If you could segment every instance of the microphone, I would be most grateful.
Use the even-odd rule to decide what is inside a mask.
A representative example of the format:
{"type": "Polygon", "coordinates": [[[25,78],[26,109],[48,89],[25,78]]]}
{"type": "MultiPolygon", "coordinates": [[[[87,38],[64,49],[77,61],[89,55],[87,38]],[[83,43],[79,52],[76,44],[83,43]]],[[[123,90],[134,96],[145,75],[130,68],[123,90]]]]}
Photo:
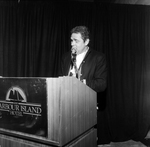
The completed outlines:
{"type": "Polygon", "coordinates": [[[71,58],[73,62],[76,62],[77,51],[76,50],[73,46],[71,49],[71,58]]]}
{"type": "Polygon", "coordinates": [[[76,78],[79,78],[79,72],[76,64],[76,60],[77,52],[75,47],[72,47],[71,50],[71,58],[74,69],[75,70],[76,78]]]}

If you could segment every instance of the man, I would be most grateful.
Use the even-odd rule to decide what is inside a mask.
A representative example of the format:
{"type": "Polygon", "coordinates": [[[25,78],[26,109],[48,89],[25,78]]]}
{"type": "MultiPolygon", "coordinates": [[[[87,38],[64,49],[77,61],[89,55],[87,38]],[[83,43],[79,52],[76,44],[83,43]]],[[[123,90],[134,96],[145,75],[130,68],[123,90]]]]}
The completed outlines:
{"type": "Polygon", "coordinates": [[[101,138],[101,130],[103,130],[103,126],[101,122],[101,118],[104,116],[101,114],[101,110],[104,109],[105,105],[104,94],[105,96],[105,90],[107,86],[107,68],[105,55],[90,48],[89,45],[90,40],[88,28],[84,26],[77,26],[71,30],[71,45],[72,47],[70,51],[64,54],[62,58],[61,66],[60,68],[61,74],[59,75],[64,76],[73,76],[77,77],[77,78],[98,93],[97,98],[97,100],[99,109],[98,110],[97,129],[98,127],[98,139],[99,137],[98,143],[99,145],[101,138]]]}
{"type": "Polygon", "coordinates": [[[91,88],[97,92],[101,92],[105,90],[107,86],[107,72],[106,59],[104,55],[104,54],[101,53],[94,50],[93,50],[88,46],[90,41],[88,28],[84,26],[77,26],[71,30],[71,44],[72,48],[71,51],[70,51],[63,56],[61,64],[61,68],[60,68],[62,77],[63,76],[74,76],[78,78],[79,80],[83,82],[91,88]]]}

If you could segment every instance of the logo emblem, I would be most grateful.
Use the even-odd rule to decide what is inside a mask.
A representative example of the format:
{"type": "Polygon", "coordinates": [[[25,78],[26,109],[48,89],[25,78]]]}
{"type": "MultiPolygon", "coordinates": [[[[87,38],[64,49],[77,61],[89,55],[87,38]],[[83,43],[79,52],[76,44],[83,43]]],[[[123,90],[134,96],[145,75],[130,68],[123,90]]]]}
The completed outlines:
{"type": "Polygon", "coordinates": [[[11,87],[8,91],[6,95],[6,101],[21,102],[27,102],[26,96],[24,92],[21,88],[17,86],[12,86],[14,87],[11,87]]]}
{"type": "Polygon", "coordinates": [[[10,112],[8,113],[11,115],[20,116],[27,115],[34,116],[32,115],[37,116],[41,116],[42,112],[42,109],[41,104],[35,103],[29,103],[27,100],[25,93],[22,88],[21,88],[18,86],[11,86],[13,87],[9,88],[6,94],[6,96],[5,101],[0,101],[0,111],[10,112]]]}

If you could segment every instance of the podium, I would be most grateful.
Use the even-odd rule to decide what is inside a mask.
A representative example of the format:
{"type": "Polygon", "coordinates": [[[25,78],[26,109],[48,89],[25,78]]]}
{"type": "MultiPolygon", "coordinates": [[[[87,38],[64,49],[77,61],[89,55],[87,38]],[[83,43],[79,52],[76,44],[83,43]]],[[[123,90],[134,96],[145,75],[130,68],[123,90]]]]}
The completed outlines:
{"type": "Polygon", "coordinates": [[[81,82],[77,79],[73,77],[44,78],[42,77],[27,78],[19,77],[5,77],[0,79],[0,143],[0,147],[88,147],[92,147],[97,146],[96,140],[97,138],[97,131],[95,127],[94,127],[97,123],[97,112],[96,108],[97,104],[97,97],[96,92],[81,82]]]}

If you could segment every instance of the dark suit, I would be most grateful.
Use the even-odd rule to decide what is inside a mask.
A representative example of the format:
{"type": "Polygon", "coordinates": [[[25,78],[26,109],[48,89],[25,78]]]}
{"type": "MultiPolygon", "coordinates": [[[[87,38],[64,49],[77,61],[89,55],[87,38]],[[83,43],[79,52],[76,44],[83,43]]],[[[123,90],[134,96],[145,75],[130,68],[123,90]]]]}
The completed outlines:
{"type": "MultiPolygon", "coordinates": [[[[105,55],[101,53],[94,50],[89,49],[86,55],[81,64],[81,80],[84,79],[86,79],[86,85],[87,85],[91,88],[97,92],[101,92],[105,90],[107,85],[107,71],[106,60],[105,55]]],[[[62,59],[60,71],[60,75],[63,76],[67,76],[70,68],[71,60],[71,52],[65,53],[62,59]]]]}

